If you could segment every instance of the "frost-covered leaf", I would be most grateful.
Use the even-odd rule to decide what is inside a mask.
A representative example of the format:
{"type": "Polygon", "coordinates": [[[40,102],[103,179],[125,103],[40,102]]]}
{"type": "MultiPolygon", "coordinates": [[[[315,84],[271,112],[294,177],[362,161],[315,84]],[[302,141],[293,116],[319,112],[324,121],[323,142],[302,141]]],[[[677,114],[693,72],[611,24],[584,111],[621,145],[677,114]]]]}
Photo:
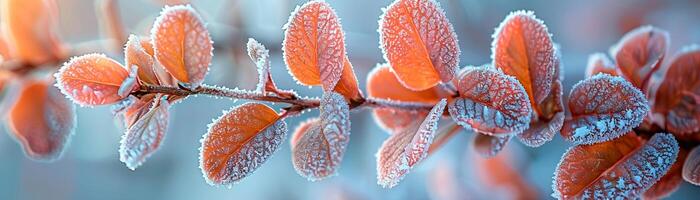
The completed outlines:
{"type": "Polygon", "coordinates": [[[316,117],[317,118],[311,118],[299,124],[295,130],[294,131],[291,138],[290,139],[290,146],[293,152],[293,150],[296,146],[298,142],[304,135],[304,134],[308,132],[311,127],[315,126],[316,123],[320,123],[320,119],[316,117]]]}
{"type": "Polygon", "coordinates": [[[688,158],[687,156],[686,161],[683,166],[682,172],[682,176],[684,180],[695,185],[696,185],[700,186],[700,147],[694,147],[688,154],[688,158]]]}
{"type": "Polygon", "coordinates": [[[626,80],[620,77],[611,76],[607,74],[598,74],[590,78],[582,81],[576,84],[569,95],[568,106],[571,116],[565,120],[560,134],[567,140],[571,141],[575,144],[590,144],[604,142],[621,136],[639,125],[645,116],[649,111],[648,103],[643,93],[636,88],[626,80]]]}
{"type": "Polygon", "coordinates": [[[615,64],[610,60],[606,54],[602,53],[594,53],[594,54],[589,55],[588,62],[585,73],[585,78],[589,78],[599,73],[603,73],[608,74],[613,76],[617,76],[617,70],[615,64]]]}
{"type": "Polygon", "coordinates": [[[504,148],[507,143],[513,136],[502,136],[500,137],[487,135],[476,132],[475,134],[474,132],[473,147],[475,152],[481,156],[485,158],[490,158],[495,156],[504,148]]]}
{"type": "Polygon", "coordinates": [[[148,40],[144,41],[139,37],[132,34],[128,38],[124,51],[126,68],[130,69],[137,65],[138,69],[138,77],[139,81],[144,83],[151,84],[158,84],[158,80],[155,73],[154,68],[154,61],[153,57],[144,47],[142,44],[143,42],[150,43],[148,40]]]}
{"type": "Polygon", "coordinates": [[[80,105],[101,105],[114,103],[127,97],[119,95],[120,88],[129,75],[129,72],[120,64],[112,59],[100,54],[88,54],[82,56],[76,57],[65,63],[55,75],[57,82],[57,87],[61,89],[61,92],[80,105]]]}
{"type": "MultiPolygon", "coordinates": [[[[148,107],[147,112],[144,113],[136,118],[134,122],[128,126],[125,133],[122,137],[119,150],[120,156],[120,161],[125,163],[128,168],[134,170],[144,162],[152,154],[159,148],[162,141],[167,130],[169,113],[168,110],[170,106],[166,98],[159,96],[149,101],[150,105],[146,105],[134,104],[135,106],[148,107]]],[[[145,109],[141,109],[138,111],[147,110],[145,109]]]]}
{"type": "Polygon", "coordinates": [[[678,144],[672,134],[660,133],[655,134],[646,144],[632,132],[608,142],[589,145],[581,145],[570,148],[563,156],[556,170],[553,183],[554,197],[561,199],[632,199],[637,198],[661,178],[669,169],[676,159],[679,149],[678,144]]]}
{"type": "Polygon", "coordinates": [[[554,135],[561,130],[565,117],[562,99],[562,83],[557,79],[552,86],[552,89],[548,97],[543,100],[543,102],[537,105],[539,107],[540,113],[537,118],[534,118],[531,122],[529,128],[517,135],[519,140],[524,144],[531,147],[538,147],[553,139],[554,135]]]}
{"type": "Polygon", "coordinates": [[[258,82],[256,86],[256,92],[264,93],[269,89],[277,89],[271,77],[270,72],[270,61],[269,50],[263,45],[254,39],[249,37],[247,44],[247,52],[249,57],[255,64],[257,69],[258,75],[258,82]]]}
{"type": "Polygon", "coordinates": [[[204,23],[198,13],[190,5],[178,5],[176,6],[166,6],[162,11],[160,15],[155,21],[151,31],[151,37],[153,41],[154,53],[156,60],[173,76],[188,87],[193,88],[199,86],[203,81],[209,69],[211,62],[213,50],[212,42],[208,31],[204,23]]]}
{"type": "Polygon", "coordinates": [[[500,71],[487,67],[480,67],[478,68],[469,68],[460,75],[457,87],[461,95],[448,105],[450,115],[459,124],[466,128],[472,128],[478,132],[490,135],[496,135],[501,136],[517,134],[528,128],[531,119],[532,109],[526,92],[515,78],[504,74],[500,71]]]}
{"type": "MultiPolygon", "coordinates": [[[[391,71],[390,67],[386,64],[378,64],[369,74],[367,80],[367,88],[368,96],[375,98],[397,101],[432,103],[437,103],[441,97],[448,94],[438,87],[433,87],[429,89],[421,91],[415,91],[405,88],[391,71]]],[[[390,133],[398,131],[407,127],[414,121],[420,120],[428,112],[420,111],[410,111],[382,108],[377,108],[372,111],[374,117],[383,129],[390,133]]]]}
{"type": "Polygon", "coordinates": [[[453,28],[439,4],[433,0],[397,0],[384,9],[384,13],[380,18],[379,22],[380,46],[383,52],[385,60],[388,61],[401,83],[407,88],[418,91],[428,89],[440,83],[449,83],[454,77],[459,65],[460,50],[457,42],[458,40],[453,28]]]}
{"type": "Polygon", "coordinates": [[[335,12],[327,2],[314,0],[297,7],[290,17],[286,25],[284,25],[285,35],[283,43],[284,59],[290,73],[300,84],[312,86],[321,85],[325,91],[329,91],[333,89],[341,78],[343,71],[344,60],[346,53],[344,38],[344,33],[341,26],[340,21],[335,12]]]}
{"type": "Polygon", "coordinates": [[[248,103],[235,107],[226,112],[212,123],[201,141],[202,145],[200,149],[200,167],[207,182],[212,185],[230,185],[238,182],[245,177],[252,173],[264,163],[278,148],[284,139],[287,131],[286,124],[273,109],[263,104],[257,103],[248,103]]]}
{"type": "Polygon", "coordinates": [[[292,161],[297,173],[311,181],[317,181],[335,175],[342,161],[349,140],[350,132],[349,106],[345,101],[342,95],[334,92],[326,92],[321,100],[320,113],[319,120],[313,121],[308,123],[302,132],[295,133],[293,138],[296,142],[292,144],[292,161]]]}
{"type": "Polygon", "coordinates": [[[664,66],[662,70],[665,74],[662,80],[653,84],[658,84],[654,98],[652,101],[653,113],[658,116],[656,120],[658,124],[670,132],[678,134],[685,134],[694,133],[700,131],[700,97],[700,67],[700,47],[693,45],[685,48],[673,58],[669,64],[664,66]]]}
{"type": "Polygon", "coordinates": [[[549,95],[553,82],[558,77],[555,77],[556,63],[556,54],[553,42],[547,28],[541,20],[537,19],[533,11],[516,11],[508,15],[496,30],[492,47],[492,55],[494,67],[501,69],[504,73],[515,77],[522,85],[529,97],[532,107],[536,109],[536,105],[540,103],[549,95]]]}
{"type": "Polygon", "coordinates": [[[0,26],[2,26],[2,36],[7,44],[9,57],[15,59],[34,64],[43,64],[48,61],[55,60],[64,57],[65,52],[59,39],[57,27],[58,23],[58,7],[55,1],[39,0],[5,0],[0,2],[0,26]]]}
{"type": "Polygon", "coordinates": [[[676,160],[674,163],[665,175],[650,188],[645,191],[643,195],[643,199],[649,200],[658,199],[662,199],[667,197],[676,191],[680,186],[683,181],[682,174],[682,169],[686,159],[688,151],[682,148],[681,147],[676,160]]]}
{"type": "Polygon", "coordinates": [[[618,72],[628,80],[636,87],[642,91],[647,92],[647,84],[654,71],[658,69],[663,60],[670,42],[670,38],[668,32],[651,26],[642,26],[631,31],[624,35],[618,43],[611,47],[610,54],[616,61],[618,72]]]}
{"type": "Polygon", "coordinates": [[[7,128],[22,146],[26,155],[30,158],[38,160],[51,161],[59,158],[65,149],[73,133],[76,125],[75,112],[75,106],[71,103],[54,87],[46,80],[27,80],[22,82],[18,91],[17,97],[10,106],[7,115],[7,128]]]}
{"type": "Polygon", "coordinates": [[[121,127],[125,130],[132,126],[137,121],[146,113],[148,112],[151,107],[154,103],[154,99],[156,99],[156,95],[161,95],[159,94],[146,94],[139,98],[132,95],[118,103],[112,106],[113,112],[118,119],[118,121],[121,121],[123,126],[121,127]]]}
{"type": "Polygon", "coordinates": [[[358,81],[355,75],[352,64],[350,62],[347,55],[344,60],[343,70],[340,79],[333,90],[333,91],[338,93],[344,96],[347,101],[350,102],[357,101],[363,99],[363,97],[358,85],[358,81]]]}
{"type": "Polygon", "coordinates": [[[410,127],[391,135],[382,145],[377,153],[377,174],[378,184],[385,188],[391,188],[397,185],[412,168],[426,158],[431,145],[441,116],[447,103],[446,99],[442,99],[435,105],[429,113],[425,116],[423,121],[416,121],[412,123],[410,127]]]}

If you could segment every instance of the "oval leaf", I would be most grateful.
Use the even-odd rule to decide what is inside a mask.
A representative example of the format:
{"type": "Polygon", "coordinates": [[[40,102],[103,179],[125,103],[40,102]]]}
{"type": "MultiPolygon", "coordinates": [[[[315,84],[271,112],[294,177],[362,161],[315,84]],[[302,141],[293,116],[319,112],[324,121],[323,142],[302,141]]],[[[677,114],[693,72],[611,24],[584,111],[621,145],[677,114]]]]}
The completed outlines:
{"type": "MultiPolygon", "coordinates": [[[[168,114],[169,104],[165,97],[159,96],[148,102],[151,104],[147,111],[134,120],[136,121],[128,127],[120,142],[120,147],[119,151],[120,155],[120,161],[125,163],[129,169],[134,170],[144,162],[152,154],[159,148],[162,141],[167,130],[169,112],[168,114]]],[[[142,106],[138,104],[133,104],[136,106],[142,106]]]]}
{"type": "Polygon", "coordinates": [[[597,74],[591,78],[581,81],[574,86],[569,96],[568,103],[568,107],[571,113],[571,117],[567,118],[564,123],[560,134],[567,140],[571,141],[575,144],[588,144],[604,142],[621,136],[639,125],[649,110],[648,103],[643,93],[621,77],[616,77],[605,74],[597,74]]]}
{"type": "Polygon", "coordinates": [[[447,103],[446,99],[441,99],[432,109],[427,115],[422,122],[417,121],[412,124],[411,127],[391,135],[382,145],[377,153],[377,174],[378,184],[385,188],[391,188],[397,185],[409,171],[411,169],[420,162],[427,157],[429,149],[431,145],[438,126],[438,122],[442,114],[447,103]]]}
{"type": "Polygon", "coordinates": [[[636,87],[641,90],[647,92],[647,84],[654,71],[657,70],[659,65],[661,64],[670,42],[670,38],[668,32],[651,26],[642,26],[631,31],[624,35],[620,41],[610,49],[610,53],[615,59],[619,72],[636,87]]]}
{"type": "Polygon", "coordinates": [[[69,62],[65,63],[55,75],[57,82],[57,87],[61,89],[61,92],[78,104],[90,106],[95,105],[101,105],[114,103],[125,98],[127,96],[120,96],[119,91],[121,86],[125,81],[129,75],[125,68],[120,64],[112,59],[102,54],[89,54],[73,58],[69,62]]]}
{"type": "Polygon", "coordinates": [[[144,41],[137,36],[132,34],[129,37],[124,51],[126,67],[130,69],[137,65],[138,69],[138,78],[140,82],[151,84],[158,84],[158,80],[155,73],[154,69],[154,60],[151,54],[149,54],[142,44],[144,41]]]}
{"type": "MultiPolygon", "coordinates": [[[[415,91],[408,89],[403,86],[392,72],[388,64],[378,64],[369,74],[367,80],[367,91],[369,96],[376,98],[397,101],[432,103],[437,103],[443,95],[447,95],[444,91],[438,87],[433,87],[427,90],[419,91],[415,91]]],[[[407,127],[414,121],[420,120],[428,112],[420,111],[410,111],[382,108],[373,109],[373,115],[380,127],[390,133],[398,131],[407,127]]]]}
{"type": "Polygon", "coordinates": [[[170,74],[190,88],[194,88],[200,85],[203,81],[211,63],[213,48],[210,36],[199,14],[190,5],[178,5],[173,7],[166,6],[162,11],[160,15],[155,21],[151,32],[151,36],[153,43],[155,57],[170,74]]]}
{"type": "Polygon", "coordinates": [[[688,182],[693,184],[696,185],[700,186],[700,147],[694,147],[688,154],[686,161],[683,166],[682,173],[683,179],[688,182]]]}
{"type": "Polygon", "coordinates": [[[317,181],[335,175],[342,161],[346,147],[349,141],[350,131],[349,107],[342,95],[334,92],[325,93],[321,101],[320,112],[320,119],[306,126],[306,130],[302,133],[295,134],[294,138],[298,138],[292,147],[292,159],[294,167],[298,174],[306,178],[311,181],[317,181]]]}
{"type": "Polygon", "coordinates": [[[532,110],[527,94],[523,88],[516,79],[492,68],[484,67],[468,69],[460,75],[457,87],[461,96],[448,105],[450,114],[457,123],[466,128],[472,128],[478,132],[490,135],[506,136],[519,133],[528,128],[530,121],[532,110]]]}
{"type": "Polygon", "coordinates": [[[700,69],[700,47],[696,46],[689,46],[675,56],[671,63],[665,66],[665,75],[659,84],[652,104],[654,114],[660,116],[659,124],[672,133],[684,134],[693,133],[700,131],[700,97],[700,69]]]}
{"type": "Polygon", "coordinates": [[[659,133],[654,135],[646,144],[632,132],[608,142],[590,145],[583,145],[572,147],[565,153],[560,162],[555,173],[553,187],[555,192],[552,196],[562,199],[583,199],[587,198],[604,199],[633,199],[638,197],[660,179],[669,169],[676,159],[679,149],[678,144],[672,134],[659,133]]]}
{"type": "Polygon", "coordinates": [[[585,73],[585,78],[589,78],[599,73],[603,73],[608,74],[613,76],[617,76],[616,66],[614,64],[608,57],[608,56],[602,53],[594,53],[596,54],[591,54],[588,59],[588,62],[585,73]]]}
{"type": "Polygon", "coordinates": [[[230,185],[239,181],[253,172],[258,168],[276,151],[283,140],[287,131],[286,124],[274,110],[264,104],[254,103],[247,103],[233,108],[217,119],[210,125],[208,131],[203,137],[201,141],[202,145],[200,149],[200,167],[207,182],[212,185],[230,185]]]}
{"type": "Polygon", "coordinates": [[[556,54],[553,42],[547,28],[541,20],[537,19],[533,11],[516,11],[508,15],[496,30],[492,47],[493,62],[494,67],[500,69],[506,74],[516,77],[520,82],[527,93],[533,108],[547,97],[551,89],[555,77],[556,63],[556,54]]]}
{"type": "Polygon", "coordinates": [[[513,136],[505,136],[501,137],[493,136],[483,134],[476,132],[478,133],[474,133],[473,146],[475,152],[481,156],[485,158],[490,158],[496,156],[504,148],[507,143],[513,136]]]}
{"type": "Polygon", "coordinates": [[[388,61],[399,80],[406,88],[418,91],[428,89],[440,83],[448,83],[454,78],[459,64],[460,49],[457,43],[458,39],[451,24],[437,2],[433,0],[397,0],[384,9],[384,13],[380,18],[379,24],[380,44],[384,57],[388,61]]]}
{"type": "Polygon", "coordinates": [[[31,80],[23,82],[18,91],[18,97],[13,102],[7,114],[7,124],[10,131],[17,140],[23,146],[25,154],[30,158],[38,160],[51,161],[59,158],[66,147],[73,133],[76,125],[75,112],[75,106],[69,102],[66,98],[61,95],[57,88],[53,87],[45,80],[31,80]]]}
{"type": "Polygon", "coordinates": [[[5,0],[0,2],[0,23],[3,37],[7,45],[11,58],[30,63],[39,65],[46,62],[59,60],[64,57],[64,53],[58,37],[58,31],[56,27],[58,23],[58,7],[54,1],[40,0],[5,0]]]}
{"type": "Polygon", "coordinates": [[[344,36],[340,22],[335,12],[328,3],[321,1],[310,1],[299,7],[297,7],[290,17],[286,25],[284,25],[285,33],[283,44],[283,56],[290,73],[300,84],[312,86],[321,85],[325,91],[332,90],[341,78],[346,51],[345,47],[344,36]]]}

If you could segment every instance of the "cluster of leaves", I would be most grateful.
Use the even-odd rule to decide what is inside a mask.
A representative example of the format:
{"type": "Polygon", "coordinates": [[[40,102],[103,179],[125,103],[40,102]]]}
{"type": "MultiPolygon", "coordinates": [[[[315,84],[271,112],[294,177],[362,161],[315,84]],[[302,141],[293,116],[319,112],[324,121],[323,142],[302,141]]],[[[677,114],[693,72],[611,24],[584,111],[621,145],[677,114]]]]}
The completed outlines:
{"type": "MultiPolygon", "coordinates": [[[[290,75],[301,85],[322,87],[323,95],[319,98],[301,98],[295,92],[279,89],[270,74],[270,55],[265,46],[250,38],[247,45],[248,55],[258,68],[258,84],[253,91],[203,85],[213,56],[212,41],[201,17],[188,5],[165,7],[155,22],[149,36],[130,35],[124,49],[124,65],[102,54],[89,54],[71,58],[55,75],[57,88],[73,102],[82,106],[111,105],[126,129],[119,148],[120,160],[134,170],[159,148],[167,130],[169,108],[191,94],[203,94],[256,101],[235,106],[213,121],[201,140],[200,167],[206,181],[213,185],[230,185],[240,181],[261,166],[281,145],[288,131],[285,119],[317,107],[321,114],[298,125],[291,136],[292,163],[298,174],[312,181],[322,180],[337,173],[350,138],[350,110],[370,106],[377,121],[389,135],[377,152],[377,183],[384,187],[394,187],[416,166],[461,129],[475,132],[473,148],[485,158],[494,156],[514,137],[527,146],[538,147],[553,139],[557,132],[576,145],[566,152],[555,173],[553,188],[556,198],[569,198],[660,197],[678,187],[680,174],[692,183],[698,183],[700,167],[697,148],[687,153],[697,143],[700,127],[696,82],[700,81],[693,67],[700,65],[700,50],[688,47],[666,64],[662,64],[668,42],[668,34],[658,29],[646,27],[633,31],[611,50],[615,63],[602,54],[592,55],[586,79],[574,86],[565,105],[563,99],[561,56],[545,24],[529,11],[516,11],[507,16],[493,34],[492,62],[481,66],[459,67],[460,51],[457,36],[444,12],[435,0],[396,0],[385,9],[379,21],[380,46],[386,63],[378,64],[367,78],[367,98],[361,91],[350,60],[346,54],[344,32],[338,16],[327,2],[311,1],[295,8],[284,27],[283,58],[290,75]],[[290,104],[278,112],[262,101],[290,104]],[[446,125],[438,130],[441,119],[446,125]]],[[[9,125],[31,158],[52,158],[61,153],[75,124],[73,105],[60,96],[49,80],[25,83],[9,113],[9,125]],[[29,123],[35,121],[43,123],[40,127],[29,123]]]]}

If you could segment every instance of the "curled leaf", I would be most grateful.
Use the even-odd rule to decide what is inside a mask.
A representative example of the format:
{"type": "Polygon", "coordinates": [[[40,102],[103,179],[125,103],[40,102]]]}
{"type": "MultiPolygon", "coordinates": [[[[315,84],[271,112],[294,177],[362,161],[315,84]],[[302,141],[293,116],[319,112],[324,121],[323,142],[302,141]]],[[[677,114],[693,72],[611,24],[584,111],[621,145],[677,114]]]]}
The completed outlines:
{"type": "Polygon", "coordinates": [[[492,68],[484,67],[470,68],[460,75],[457,87],[461,95],[448,105],[450,115],[459,124],[466,128],[472,128],[478,132],[489,135],[500,136],[511,135],[519,133],[528,128],[531,118],[532,109],[526,92],[516,79],[492,68]]]}
{"type": "Polygon", "coordinates": [[[617,70],[615,64],[610,60],[606,54],[602,53],[594,53],[596,54],[591,54],[588,59],[588,62],[585,73],[585,78],[589,78],[599,73],[603,73],[608,74],[613,76],[617,76],[617,70]]]}
{"type": "Polygon", "coordinates": [[[679,149],[678,144],[672,134],[656,133],[646,144],[632,132],[625,135],[611,141],[597,144],[576,146],[571,148],[565,153],[557,167],[554,178],[553,186],[554,192],[553,196],[562,199],[585,199],[589,198],[600,199],[633,199],[638,197],[660,179],[669,169],[676,159],[679,149]]]}
{"type": "Polygon", "coordinates": [[[494,67],[501,69],[504,73],[515,77],[522,85],[529,97],[532,107],[536,109],[536,105],[540,103],[549,95],[553,82],[558,77],[555,77],[556,63],[556,51],[550,35],[547,28],[541,20],[537,19],[533,11],[516,11],[508,15],[496,30],[492,46],[494,67]]]}
{"type": "Polygon", "coordinates": [[[162,141],[167,130],[169,112],[168,114],[169,104],[165,97],[157,96],[157,97],[148,102],[152,105],[147,105],[133,104],[140,111],[147,111],[134,119],[135,121],[127,127],[127,129],[120,142],[120,147],[119,151],[120,155],[120,161],[125,163],[129,169],[134,170],[144,162],[152,154],[159,148],[162,141]]]}
{"type": "Polygon", "coordinates": [[[290,73],[300,84],[312,86],[321,85],[325,91],[329,91],[333,89],[341,78],[343,71],[344,60],[346,52],[344,38],[344,33],[341,26],[340,21],[335,12],[328,3],[321,1],[310,1],[299,7],[297,7],[290,17],[288,22],[284,27],[285,31],[285,35],[283,43],[284,59],[290,73]]]}
{"type": "Polygon", "coordinates": [[[391,135],[382,145],[377,153],[377,174],[378,184],[386,188],[390,188],[396,186],[411,169],[420,162],[427,157],[429,149],[431,145],[441,116],[447,103],[446,99],[442,99],[433,107],[431,111],[427,114],[422,122],[416,120],[410,127],[391,135]]]}
{"type": "Polygon", "coordinates": [[[270,87],[275,90],[276,88],[270,74],[270,63],[269,50],[263,45],[254,39],[249,37],[247,44],[247,52],[252,61],[254,62],[257,68],[258,76],[258,82],[256,86],[256,91],[260,93],[264,93],[270,87]]]}
{"type": "Polygon", "coordinates": [[[700,147],[694,147],[688,154],[686,161],[683,166],[682,171],[682,176],[684,180],[695,185],[699,185],[700,187],[700,147]]]}
{"type": "Polygon", "coordinates": [[[658,180],[654,185],[645,191],[643,195],[643,199],[649,200],[666,198],[677,190],[680,186],[683,181],[682,174],[682,169],[686,159],[688,151],[681,148],[679,152],[676,160],[665,175],[658,180]]]}
{"type": "Polygon", "coordinates": [[[654,115],[660,116],[658,124],[673,133],[680,134],[688,134],[700,131],[700,69],[700,48],[697,46],[689,46],[675,56],[669,64],[664,66],[664,70],[665,74],[659,83],[652,103],[654,115]]]}
{"type": "Polygon", "coordinates": [[[324,94],[321,102],[320,111],[321,109],[320,119],[308,125],[303,132],[296,133],[294,137],[296,142],[292,144],[292,161],[297,173],[311,181],[317,181],[335,175],[337,170],[340,166],[349,140],[350,132],[349,106],[345,101],[342,95],[334,92],[329,92],[324,94]]]}
{"type": "Polygon", "coordinates": [[[34,64],[42,64],[46,62],[60,59],[64,57],[64,51],[58,36],[57,23],[58,25],[58,7],[54,1],[40,0],[5,0],[0,2],[0,24],[2,32],[2,37],[7,44],[8,52],[11,58],[34,64]]]}
{"type": "MultiPolygon", "coordinates": [[[[398,101],[432,103],[437,103],[442,96],[446,94],[440,87],[434,87],[427,90],[419,91],[415,91],[408,89],[403,86],[392,72],[388,64],[378,64],[369,74],[367,80],[367,90],[369,97],[398,101]]],[[[373,116],[381,127],[388,132],[396,132],[409,126],[414,121],[420,120],[428,112],[420,111],[408,111],[383,108],[377,108],[373,110],[373,116]]]]}
{"type": "Polygon", "coordinates": [[[389,63],[401,84],[409,89],[419,91],[428,89],[440,83],[448,83],[454,78],[459,64],[460,49],[457,43],[458,40],[453,28],[439,4],[433,0],[397,0],[384,9],[384,13],[380,18],[379,24],[380,44],[384,57],[389,63]]]}
{"type": "Polygon", "coordinates": [[[75,106],[64,97],[60,93],[57,88],[51,86],[49,82],[45,80],[28,80],[23,82],[18,91],[16,100],[11,104],[7,114],[7,124],[9,129],[12,134],[22,146],[26,154],[29,158],[38,160],[51,161],[59,158],[65,149],[73,133],[76,125],[75,112],[75,106]]]}
{"type": "Polygon", "coordinates": [[[647,93],[647,86],[648,82],[655,70],[657,70],[662,62],[667,50],[670,40],[668,32],[651,26],[642,26],[631,31],[624,35],[620,41],[610,49],[610,53],[615,59],[619,72],[636,87],[647,93]]]}
{"type": "Polygon", "coordinates": [[[207,182],[212,185],[230,185],[238,182],[245,177],[252,173],[258,168],[276,151],[283,140],[287,131],[286,124],[273,109],[263,104],[255,103],[248,103],[235,107],[225,113],[209,125],[209,129],[201,141],[202,145],[200,149],[200,167],[207,182]]]}
{"type": "Polygon", "coordinates": [[[474,132],[473,147],[475,152],[481,156],[485,158],[490,158],[496,156],[504,148],[507,143],[513,136],[502,136],[500,137],[487,135],[476,132],[475,134],[474,132]]]}
{"type": "Polygon", "coordinates": [[[114,103],[127,97],[120,95],[119,91],[121,86],[129,76],[129,72],[120,64],[112,59],[100,54],[88,54],[82,56],[76,57],[65,63],[55,75],[57,82],[57,87],[61,89],[61,92],[78,104],[83,105],[101,105],[114,103]]]}
{"type": "Polygon", "coordinates": [[[137,36],[132,34],[128,38],[124,51],[126,68],[130,69],[137,65],[138,71],[138,78],[140,82],[151,84],[158,84],[158,80],[155,73],[154,68],[155,62],[152,56],[152,53],[148,53],[148,52],[142,43],[151,43],[143,40],[137,36]]]}
{"type": "Polygon", "coordinates": [[[524,144],[531,147],[538,147],[553,139],[554,135],[561,130],[565,117],[562,99],[562,85],[560,81],[556,80],[549,95],[542,103],[537,105],[539,107],[540,113],[537,118],[532,120],[528,129],[517,135],[518,139],[524,144]]]}
{"type": "Polygon", "coordinates": [[[569,96],[568,105],[571,115],[565,120],[560,134],[567,140],[571,141],[575,144],[590,144],[604,142],[621,136],[639,125],[649,110],[648,103],[643,93],[623,78],[611,76],[606,74],[597,74],[591,78],[581,81],[574,86],[569,96]]]}
{"type": "Polygon", "coordinates": [[[153,41],[154,53],[156,59],[170,74],[190,88],[194,88],[200,85],[203,81],[211,63],[213,48],[211,39],[203,21],[197,12],[190,5],[178,5],[176,6],[166,6],[162,11],[159,17],[155,21],[151,33],[151,37],[153,41]]]}

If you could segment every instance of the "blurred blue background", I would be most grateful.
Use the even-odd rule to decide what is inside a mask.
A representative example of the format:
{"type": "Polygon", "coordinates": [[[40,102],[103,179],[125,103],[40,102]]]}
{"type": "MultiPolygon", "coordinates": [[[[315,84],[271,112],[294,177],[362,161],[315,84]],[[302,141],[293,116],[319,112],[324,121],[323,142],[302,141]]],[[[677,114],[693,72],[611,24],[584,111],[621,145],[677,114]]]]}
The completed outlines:
{"type": "MultiPolygon", "coordinates": [[[[231,188],[209,186],[204,180],[198,165],[198,149],[207,124],[224,110],[244,102],[198,96],[173,106],[169,130],[161,149],[134,172],[119,161],[118,150],[121,133],[108,107],[78,108],[78,127],[70,145],[61,160],[51,163],[34,162],[26,158],[18,144],[5,133],[0,138],[0,199],[277,199],[421,199],[440,198],[446,186],[456,188],[455,194],[462,194],[461,199],[507,198],[500,189],[485,186],[478,176],[470,150],[472,133],[460,133],[438,152],[419,165],[394,189],[384,189],[376,184],[375,153],[387,135],[374,123],[369,110],[353,111],[351,141],[338,176],[319,182],[310,182],[296,174],[291,164],[289,145],[286,141],[277,153],[253,174],[231,188]]],[[[457,32],[461,49],[460,66],[489,63],[493,30],[511,11],[523,9],[533,10],[548,26],[555,42],[561,44],[565,77],[565,95],[582,78],[588,55],[595,52],[605,52],[626,32],[640,25],[650,24],[669,31],[671,36],[671,53],[690,43],[700,43],[700,1],[640,1],[632,0],[612,1],[604,0],[568,1],[438,0],[457,32]]],[[[255,68],[243,51],[248,37],[254,37],[270,49],[273,58],[272,75],[280,87],[294,89],[304,95],[320,95],[321,89],[298,86],[288,74],[281,58],[282,27],[292,10],[304,1],[270,0],[193,0],[192,4],[208,23],[216,47],[213,65],[205,83],[252,89],[256,82],[255,68]]],[[[378,44],[377,21],[384,7],[390,4],[390,0],[329,0],[342,21],[346,36],[347,51],[363,90],[367,73],[379,62],[384,62],[378,44]]],[[[528,148],[513,140],[507,147],[513,166],[537,191],[541,199],[551,198],[552,175],[563,153],[571,145],[558,137],[539,148],[528,148]]],[[[88,0],[58,0],[60,11],[60,27],[62,38],[70,44],[103,38],[95,12],[95,2],[88,0]]],[[[166,2],[146,0],[122,0],[118,2],[121,16],[128,32],[143,35],[149,33],[150,25],[166,2]]],[[[700,188],[684,183],[670,199],[697,199],[700,195],[700,188]]],[[[302,121],[319,113],[312,112],[286,120],[291,131],[302,121]]],[[[121,52],[104,52],[121,61],[121,52]]]]}

